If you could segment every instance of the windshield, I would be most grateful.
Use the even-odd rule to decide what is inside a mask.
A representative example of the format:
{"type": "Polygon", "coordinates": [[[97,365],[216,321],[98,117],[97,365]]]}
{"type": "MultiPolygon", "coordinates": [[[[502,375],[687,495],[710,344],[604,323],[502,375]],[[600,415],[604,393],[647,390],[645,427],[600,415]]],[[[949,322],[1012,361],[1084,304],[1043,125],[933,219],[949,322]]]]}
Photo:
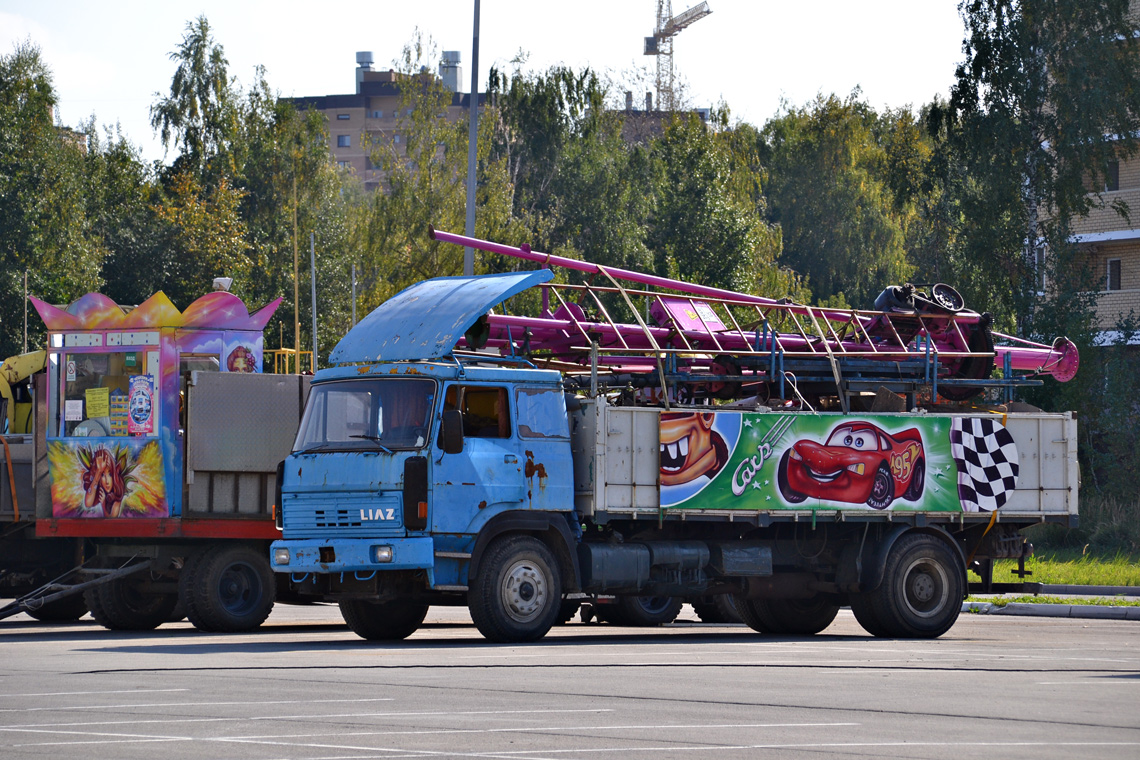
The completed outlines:
{"type": "Polygon", "coordinates": [[[428,442],[428,432],[436,385],[431,379],[394,379],[348,380],[313,385],[293,451],[298,452],[309,450],[375,450],[379,447],[391,450],[422,448],[428,442]]]}

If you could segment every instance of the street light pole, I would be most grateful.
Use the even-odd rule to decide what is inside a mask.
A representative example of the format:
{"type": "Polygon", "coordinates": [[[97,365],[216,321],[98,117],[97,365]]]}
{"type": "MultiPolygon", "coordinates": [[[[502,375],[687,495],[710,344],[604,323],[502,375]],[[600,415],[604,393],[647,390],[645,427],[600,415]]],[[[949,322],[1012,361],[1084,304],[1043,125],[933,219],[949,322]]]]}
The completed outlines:
{"type": "MultiPolygon", "coordinates": [[[[465,232],[467,237],[475,237],[476,162],[477,150],[478,94],[478,71],[480,0],[474,0],[474,17],[471,88],[469,103],[469,138],[465,232]]],[[[464,276],[474,275],[474,250],[470,247],[464,247],[464,276]]]]}

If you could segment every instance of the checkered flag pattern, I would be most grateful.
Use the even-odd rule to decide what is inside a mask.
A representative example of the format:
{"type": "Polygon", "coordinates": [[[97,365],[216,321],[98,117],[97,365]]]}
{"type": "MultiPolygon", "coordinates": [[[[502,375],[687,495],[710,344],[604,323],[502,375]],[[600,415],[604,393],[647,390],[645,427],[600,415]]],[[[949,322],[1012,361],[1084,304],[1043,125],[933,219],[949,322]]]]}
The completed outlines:
{"type": "Polygon", "coordinates": [[[958,486],[960,502],[964,511],[994,511],[1005,504],[1016,485],[1019,471],[1018,451],[1012,436],[998,420],[990,418],[957,417],[953,419],[950,432],[951,452],[958,469],[958,486]]]}

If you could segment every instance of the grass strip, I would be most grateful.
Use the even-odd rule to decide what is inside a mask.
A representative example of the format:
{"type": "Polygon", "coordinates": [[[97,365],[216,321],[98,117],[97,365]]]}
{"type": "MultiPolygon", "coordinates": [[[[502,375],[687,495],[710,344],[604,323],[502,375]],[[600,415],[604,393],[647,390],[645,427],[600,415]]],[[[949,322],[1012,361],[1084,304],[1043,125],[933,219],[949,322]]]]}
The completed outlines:
{"type": "Polygon", "coordinates": [[[989,603],[1001,608],[1011,603],[1071,605],[1130,607],[1140,607],[1140,601],[1125,600],[1119,597],[1062,597],[1043,595],[1025,595],[1014,597],[993,597],[970,595],[965,601],[972,602],[989,603]]]}

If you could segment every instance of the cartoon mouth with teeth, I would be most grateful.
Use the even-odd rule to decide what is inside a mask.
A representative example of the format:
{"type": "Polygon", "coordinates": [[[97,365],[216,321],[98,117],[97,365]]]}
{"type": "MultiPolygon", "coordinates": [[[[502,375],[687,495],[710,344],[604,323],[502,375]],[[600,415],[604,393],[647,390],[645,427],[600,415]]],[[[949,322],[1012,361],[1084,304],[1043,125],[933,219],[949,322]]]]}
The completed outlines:
{"type": "Polygon", "coordinates": [[[662,486],[672,486],[687,483],[703,476],[711,478],[723,467],[728,457],[727,446],[721,435],[712,429],[715,418],[714,413],[685,413],[665,412],[660,415],[660,481],[662,486]]]}

